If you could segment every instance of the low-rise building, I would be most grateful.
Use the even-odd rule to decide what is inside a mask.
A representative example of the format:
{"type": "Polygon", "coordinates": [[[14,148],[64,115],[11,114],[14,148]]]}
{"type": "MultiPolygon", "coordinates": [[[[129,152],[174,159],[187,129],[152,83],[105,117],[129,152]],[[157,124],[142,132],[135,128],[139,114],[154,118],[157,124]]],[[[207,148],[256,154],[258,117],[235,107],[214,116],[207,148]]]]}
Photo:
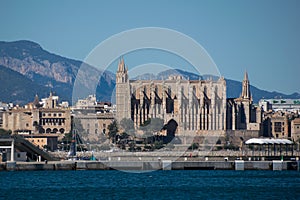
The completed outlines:
{"type": "Polygon", "coordinates": [[[42,149],[46,149],[52,151],[53,151],[57,150],[58,138],[58,134],[34,134],[28,135],[30,134],[26,134],[25,133],[24,138],[38,147],[42,149]]]}
{"type": "Polygon", "coordinates": [[[75,126],[80,127],[82,127],[81,133],[80,131],[79,133],[83,140],[96,142],[104,136],[107,136],[108,132],[109,132],[108,127],[113,121],[114,119],[113,113],[90,113],[86,114],[78,114],[74,115],[74,120],[75,126]],[[76,123],[80,123],[81,124],[76,124],[76,123]]]}
{"type": "Polygon", "coordinates": [[[291,134],[293,141],[295,141],[300,142],[300,118],[294,118],[296,119],[292,120],[291,125],[291,134]]]}
{"type": "Polygon", "coordinates": [[[50,98],[45,98],[42,104],[38,101],[38,97],[36,95],[34,102],[28,104],[24,107],[14,107],[13,109],[4,111],[3,113],[3,117],[2,129],[10,130],[14,133],[42,134],[44,133],[51,134],[62,134],[70,132],[71,128],[71,113],[69,108],[58,107],[58,98],[53,98],[52,92],[49,97],[50,98]]]}
{"type": "Polygon", "coordinates": [[[262,107],[264,111],[267,111],[271,109],[276,112],[277,111],[294,112],[299,112],[300,110],[300,99],[261,99],[259,102],[260,107],[262,107]]]}

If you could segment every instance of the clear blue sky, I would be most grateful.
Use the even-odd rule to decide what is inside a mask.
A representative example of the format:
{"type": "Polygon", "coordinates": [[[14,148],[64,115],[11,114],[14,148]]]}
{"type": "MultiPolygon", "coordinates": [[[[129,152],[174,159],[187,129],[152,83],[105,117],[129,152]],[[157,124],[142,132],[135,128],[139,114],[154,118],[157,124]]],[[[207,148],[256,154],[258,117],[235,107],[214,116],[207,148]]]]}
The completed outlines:
{"type": "Polygon", "coordinates": [[[222,75],[229,79],[242,80],[244,71],[248,71],[251,84],[262,89],[287,93],[300,92],[300,0],[279,1],[273,0],[229,1],[225,0],[205,1],[198,0],[180,1],[165,1],[161,0],[155,1],[93,1],[89,0],[85,1],[36,1],[29,1],[0,0],[0,41],[11,41],[24,39],[35,41],[48,51],[67,57],[83,60],[92,49],[102,41],[114,34],[133,28],[154,26],[169,28],[183,33],[193,38],[205,48],[217,65],[222,75]]]}

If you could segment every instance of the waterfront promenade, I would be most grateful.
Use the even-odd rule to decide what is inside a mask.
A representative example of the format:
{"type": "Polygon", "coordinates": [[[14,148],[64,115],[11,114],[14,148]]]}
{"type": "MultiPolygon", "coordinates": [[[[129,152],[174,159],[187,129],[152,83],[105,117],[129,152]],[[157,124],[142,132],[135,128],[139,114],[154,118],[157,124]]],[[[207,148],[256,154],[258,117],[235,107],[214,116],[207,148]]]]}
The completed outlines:
{"type": "Polygon", "coordinates": [[[62,151],[52,152],[51,155],[61,160],[59,161],[25,162],[0,162],[0,170],[14,171],[31,170],[300,170],[299,152],[282,152],[275,155],[269,155],[269,156],[258,151],[212,151],[208,152],[204,151],[188,151],[184,152],[168,151],[140,152],[128,152],[124,151],[112,152],[77,152],[76,157],[71,158],[67,158],[67,152],[62,151]]]}
{"type": "Polygon", "coordinates": [[[22,162],[4,162],[0,163],[0,171],[24,171],[47,170],[111,170],[138,171],[145,170],[143,171],[164,170],[271,170],[275,171],[288,170],[300,170],[300,161],[282,161],[278,160],[268,161],[245,161],[241,160],[229,161],[173,161],[169,160],[151,161],[96,161],[74,160],[70,160],[66,161],[22,162]]]}

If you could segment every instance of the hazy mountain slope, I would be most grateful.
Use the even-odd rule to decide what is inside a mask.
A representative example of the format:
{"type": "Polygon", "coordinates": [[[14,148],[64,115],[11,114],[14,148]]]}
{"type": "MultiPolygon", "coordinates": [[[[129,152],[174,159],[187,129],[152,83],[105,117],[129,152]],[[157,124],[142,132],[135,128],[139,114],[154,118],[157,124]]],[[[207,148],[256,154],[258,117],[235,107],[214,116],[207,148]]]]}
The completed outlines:
{"type": "Polygon", "coordinates": [[[13,102],[17,104],[23,104],[34,101],[33,100],[35,95],[38,93],[42,96],[45,96],[49,94],[49,90],[45,87],[37,84],[28,78],[19,73],[0,65],[0,101],[11,102],[13,102]]]}
{"type": "MultiPolygon", "coordinates": [[[[76,60],[65,58],[61,56],[50,53],[42,48],[39,44],[29,41],[24,41],[6,42],[0,42],[0,63],[1,67],[0,80],[0,101],[20,103],[26,103],[32,100],[37,93],[40,97],[46,97],[51,90],[61,97],[62,100],[67,100],[71,102],[73,93],[76,101],[79,98],[84,98],[90,94],[96,93],[98,101],[112,101],[111,97],[115,86],[115,74],[108,71],[103,72],[93,67],[76,60]],[[72,93],[75,80],[79,89],[72,93]],[[78,72],[80,68],[80,74],[78,72]]],[[[200,76],[196,74],[177,69],[178,70],[168,70],[161,72],[156,75],[148,73],[134,78],[129,77],[133,79],[166,79],[171,75],[182,75],[185,79],[196,80],[200,79],[205,80],[211,78],[215,80],[219,77],[207,75],[200,76]]],[[[254,102],[258,102],[262,98],[300,98],[298,93],[288,95],[276,92],[270,92],[251,86],[251,90],[254,102]]],[[[227,87],[227,98],[240,97],[242,85],[241,83],[243,76],[240,81],[226,79],[227,87]]],[[[250,82],[251,84],[251,75],[250,82]]]]}
{"type": "MultiPolygon", "coordinates": [[[[0,65],[13,70],[23,75],[34,82],[36,85],[43,86],[44,90],[37,90],[38,95],[44,93],[45,88],[49,88],[45,91],[54,91],[62,98],[60,99],[71,101],[74,82],[76,77],[81,90],[76,93],[76,98],[82,98],[89,94],[96,93],[99,100],[110,100],[110,95],[115,85],[114,79],[115,75],[110,72],[102,72],[95,68],[76,60],[65,58],[61,56],[50,53],[42,48],[39,44],[29,41],[17,41],[15,42],[0,42],[0,65]],[[80,75],[76,74],[81,67],[85,68],[80,75]],[[97,91],[94,89],[93,85],[96,85],[97,91]]],[[[7,97],[0,95],[1,101],[8,101],[7,97]]],[[[17,96],[18,100],[25,101],[26,98],[22,96],[17,96]]]]}

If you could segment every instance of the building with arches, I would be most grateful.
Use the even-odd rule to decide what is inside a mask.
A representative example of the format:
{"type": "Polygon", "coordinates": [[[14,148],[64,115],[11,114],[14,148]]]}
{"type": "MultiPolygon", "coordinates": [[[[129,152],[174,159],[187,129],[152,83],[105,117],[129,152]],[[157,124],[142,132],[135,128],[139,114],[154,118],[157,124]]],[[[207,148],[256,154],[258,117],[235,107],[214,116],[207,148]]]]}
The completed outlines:
{"type": "Polygon", "coordinates": [[[24,107],[15,107],[7,111],[3,112],[3,120],[2,129],[10,130],[14,133],[25,134],[52,134],[63,135],[71,131],[71,114],[70,109],[59,106],[58,101],[58,96],[53,96],[50,92],[50,96],[43,100],[47,103],[41,104],[38,99],[38,96],[36,96],[33,102],[28,104],[24,107]]]}
{"type": "Polygon", "coordinates": [[[122,58],[119,62],[116,77],[116,92],[117,120],[120,121],[124,118],[132,119],[136,128],[144,124],[144,122],[152,118],[163,118],[166,125],[170,120],[174,120],[178,125],[176,132],[177,135],[190,132],[215,131],[226,131],[226,82],[222,76],[217,80],[185,80],[181,75],[171,77],[167,80],[129,80],[128,71],[122,58]]]}

